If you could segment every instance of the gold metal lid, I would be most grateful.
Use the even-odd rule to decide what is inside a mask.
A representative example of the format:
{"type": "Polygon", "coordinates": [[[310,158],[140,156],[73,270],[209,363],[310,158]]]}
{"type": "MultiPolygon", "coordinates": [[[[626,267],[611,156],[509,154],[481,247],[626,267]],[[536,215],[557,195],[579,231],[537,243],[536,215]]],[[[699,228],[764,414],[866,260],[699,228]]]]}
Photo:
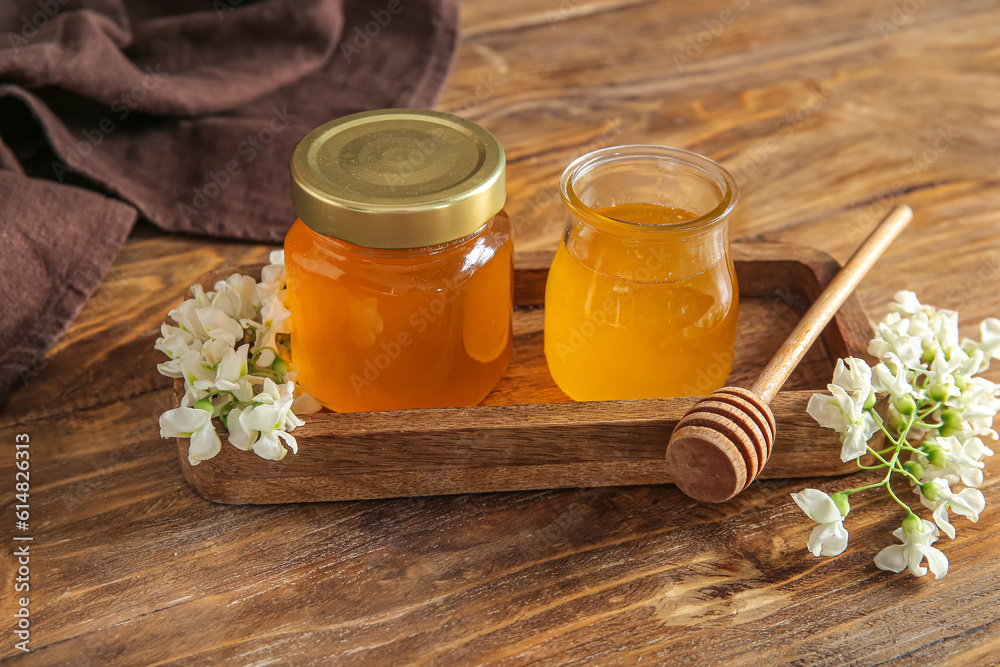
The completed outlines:
{"type": "Polygon", "coordinates": [[[372,248],[417,248],[449,242],[472,234],[500,211],[505,201],[505,156],[502,146],[490,132],[472,122],[451,114],[419,109],[390,109],[356,113],[325,124],[308,133],[298,144],[291,159],[292,200],[297,216],[314,231],[360,246],[372,248]]]}

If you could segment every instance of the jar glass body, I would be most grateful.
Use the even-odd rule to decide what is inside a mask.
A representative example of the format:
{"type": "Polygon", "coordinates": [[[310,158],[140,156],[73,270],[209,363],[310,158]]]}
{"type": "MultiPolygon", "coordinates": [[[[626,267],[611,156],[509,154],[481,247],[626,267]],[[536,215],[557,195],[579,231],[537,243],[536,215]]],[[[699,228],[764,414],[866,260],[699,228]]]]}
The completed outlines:
{"type": "Polygon", "coordinates": [[[738,288],[728,240],[728,220],[736,199],[735,183],[727,172],[709,159],[684,151],[662,147],[629,146],[595,151],[569,166],[561,181],[563,199],[570,211],[567,226],[548,274],[545,301],[545,354],[552,377],[563,391],[576,400],[609,400],[704,395],[724,385],[732,367],[738,308],[738,288]]]}
{"type": "Polygon", "coordinates": [[[361,247],[315,232],[298,219],[285,239],[285,258],[292,323],[292,361],[300,367],[298,379],[325,407],[342,412],[477,405],[501,379],[511,356],[512,339],[513,252],[509,219],[503,210],[471,235],[451,242],[425,248],[377,249],[361,247]]]}

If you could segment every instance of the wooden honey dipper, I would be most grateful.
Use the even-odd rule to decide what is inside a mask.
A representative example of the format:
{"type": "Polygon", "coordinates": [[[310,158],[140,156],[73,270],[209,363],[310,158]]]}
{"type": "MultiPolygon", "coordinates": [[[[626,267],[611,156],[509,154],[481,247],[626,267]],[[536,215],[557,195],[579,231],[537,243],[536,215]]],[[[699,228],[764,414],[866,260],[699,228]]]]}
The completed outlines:
{"type": "Polygon", "coordinates": [[[750,389],[727,386],[712,393],[700,401],[678,422],[669,441],[666,456],[672,480],[686,495],[703,502],[724,502],[735,496],[754,480],[766,464],[774,444],[776,424],[769,403],[830,320],[885,250],[912,219],[912,210],[907,206],[898,206],[889,213],[872,232],[809,309],[750,389]]]}

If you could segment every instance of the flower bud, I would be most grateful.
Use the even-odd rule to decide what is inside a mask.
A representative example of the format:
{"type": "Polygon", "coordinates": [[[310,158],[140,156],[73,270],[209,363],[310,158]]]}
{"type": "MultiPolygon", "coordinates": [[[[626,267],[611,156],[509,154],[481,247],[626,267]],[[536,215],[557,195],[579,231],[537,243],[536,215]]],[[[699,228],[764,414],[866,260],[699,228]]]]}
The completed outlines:
{"type": "Polygon", "coordinates": [[[919,485],[920,494],[928,500],[932,502],[936,501],[940,495],[941,487],[933,481],[925,483],[919,485]]]}
{"type": "Polygon", "coordinates": [[[904,532],[911,533],[920,532],[923,528],[923,521],[916,515],[911,513],[902,521],[902,528],[904,532]]]}
{"type": "Polygon", "coordinates": [[[846,517],[850,511],[850,505],[848,499],[848,494],[841,492],[836,492],[830,496],[839,510],[842,517],[846,517]]]}
{"type": "Polygon", "coordinates": [[[934,360],[936,356],[937,352],[933,347],[929,347],[924,349],[923,355],[921,357],[921,361],[926,364],[931,364],[934,360]]]}
{"type": "Polygon", "coordinates": [[[894,403],[895,408],[900,414],[908,416],[914,414],[916,410],[916,405],[914,400],[910,395],[905,395],[898,398],[894,403]]]}
{"type": "Polygon", "coordinates": [[[203,398],[195,403],[193,407],[196,409],[200,409],[208,412],[214,414],[215,410],[214,406],[209,398],[203,398]]]}
{"type": "Polygon", "coordinates": [[[903,463],[903,469],[917,479],[921,479],[925,472],[925,468],[919,462],[910,460],[903,463]]]}
{"type": "Polygon", "coordinates": [[[968,386],[968,378],[964,376],[956,375],[954,377],[955,384],[958,389],[963,390],[968,386]]]}
{"type": "Polygon", "coordinates": [[[866,400],[863,406],[863,409],[868,410],[872,409],[876,405],[877,399],[874,389],[869,395],[866,400]]]}
{"type": "Polygon", "coordinates": [[[942,447],[932,446],[926,450],[926,456],[931,465],[942,467],[947,461],[947,453],[942,447]]]}
{"type": "Polygon", "coordinates": [[[957,410],[950,408],[942,411],[941,416],[942,425],[939,429],[941,435],[947,437],[953,435],[961,429],[963,422],[963,414],[957,410]]]}
{"type": "Polygon", "coordinates": [[[933,401],[942,402],[948,398],[949,394],[947,385],[940,383],[932,384],[928,391],[928,395],[933,401]]]}
{"type": "Polygon", "coordinates": [[[896,411],[890,411],[888,422],[889,428],[898,435],[906,428],[906,420],[896,411]]]}
{"type": "Polygon", "coordinates": [[[278,356],[272,364],[272,369],[277,373],[283,376],[287,373],[290,367],[288,362],[278,356]]]}

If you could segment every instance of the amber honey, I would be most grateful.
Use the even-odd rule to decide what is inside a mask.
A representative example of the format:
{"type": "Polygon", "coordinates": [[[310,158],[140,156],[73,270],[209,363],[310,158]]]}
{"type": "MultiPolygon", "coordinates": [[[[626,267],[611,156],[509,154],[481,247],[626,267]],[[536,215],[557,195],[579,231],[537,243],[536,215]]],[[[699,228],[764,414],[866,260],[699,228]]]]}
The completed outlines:
{"type": "Polygon", "coordinates": [[[545,300],[545,355],[551,375],[562,390],[575,400],[608,400],[703,395],[723,386],[732,368],[738,310],[738,293],[725,222],[735,196],[728,196],[726,174],[712,181],[711,160],[687,171],[673,164],[675,160],[687,165],[688,152],[654,147],[627,147],[596,152],[599,159],[588,164],[582,157],[563,176],[563,194],[570,211],[569,223],[549,271],[545,300]],[[689,179],[695,183],[676,188],[676,195],[670,183],[689,179]],[[627,201],[634,196],[658,200],[664,203],[627,201]],[[629,162],[637,151],[643,159],[637,166],[629,162]],[[611,162],[605,179],[602,160],[611,162]]]}
{"type": "MultiPolygon", "coordinates": [[[[696,275],[679,278],[671,259],[684,249],[666,241],[644,253],[616,242],[595,240],[584,258],[576,257],[564,243],[560,246],[552,264],[546,290],[545,352],[550,371],[558,385],[578,401],[697,395],[722,387],[731,370],[738,307],[733,270],[724,255],[696,275]],[[621,267],[628,267],[640,275],[624,276],[621,267]],[[609,266],[619,267],[616,271],[601,270],[609,266]]],[[[633,204],[599,209],[604,215],[650,224],[658,220],[692,219],[696,216],[678,209],[646,204],[633,204]]]]}
{"type": "Polygon", "coordinates": [[[492,229],[441,248],[413,250],[402,253],[371,253],[328,239],[320,238],[299,220],[286,237],[285,258],[294,331],[293,361],[301,367],[299,379],[326,405],[341,412],[418,407],[436,407],[477,404],[489,393],[507,366],[512,349],[512,243],[504,232],[509,224],[504,215],[492,229]],[[476,271],[461,271],[465,258],[474,253],[481,258],[476,271]]]}

